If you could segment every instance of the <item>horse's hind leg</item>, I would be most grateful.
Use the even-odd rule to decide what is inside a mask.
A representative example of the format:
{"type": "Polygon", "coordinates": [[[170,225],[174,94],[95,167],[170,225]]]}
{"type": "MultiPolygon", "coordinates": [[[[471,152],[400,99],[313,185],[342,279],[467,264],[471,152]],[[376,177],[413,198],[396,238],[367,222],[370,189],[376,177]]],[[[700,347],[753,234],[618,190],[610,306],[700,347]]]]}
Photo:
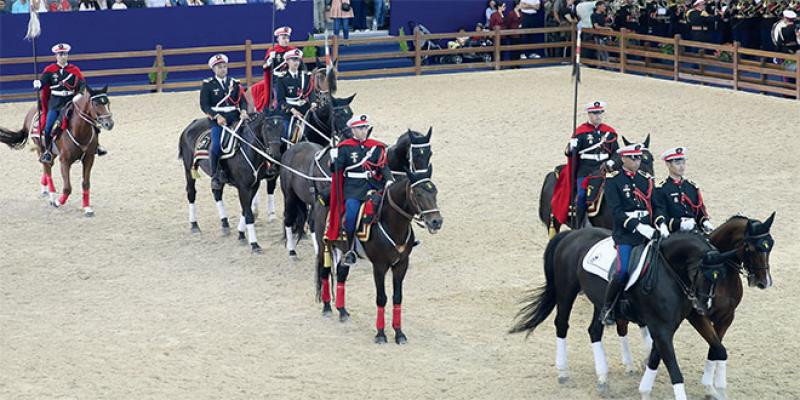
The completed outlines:
{"type": "Polygon", "coordinates": [[[387,297],[385,287],[385,276],[388,269],[382,265],[373,265],[373,273],[376,289],[376,303],[377,307],[376,328],[377,333],[374,339],[375,343],[380,344],[387,344],[387,339],[384,328],[385,328],[385,308],[387,301],[387,297]]]}
{"type": "Polygon", "coordinates": [[[715,373],[719,364],[727,361],[727,353],[709,319],[692,312],[687,319],[695,329],[706,341],[709,345],[708,355],[701,381],[704,387],[706,399],[726,399],[725,390],[726,388],[724,384],[718,388],[715,384],[715,373]]]}
{"type": "Polygon", "coordinates": [[[94,211],[90,204],[90,182],[91,170],[93,165],[94,159],[94,154],[87,154],[82,162],[83,171],[82,180],[82,206],[84,210],[84,215],[87,217],[94,217],[94,211]]]}
{"type": "Polygon", "coordinates": [[[392,267],[393,281],[393,311],[392,326],[395,331],[395,340],[397,344],[403,344],[407,343],[407,336],[402,332],[401,325],[402,320],[401,316],[402,308],[402,292],[403,282],[408,266],[408,257],[392,267]]]}
{"type": "Polygon", "coordinates": [[[620,340],[622,361],[626,374],[631,375],[631,376],[636,374],[636,369],[634,365],[633,358],[630,348],[630,344],[628,336],[628,330],[629,322],[626,320],[617,320],[616,325],[617,334],[620,340]]]}
{"type": "MultiPolygon", "coordinates": [[[[223,189],[216,190],[212,189],[213,196],[217,207],[220,219],[221,227],[221,231],[223,236],[228,236],[230,233],[230,227],[228,217],[226,210],[224,206],[223,197],[223,189]]],[[[248,207],[249,209],[249,202],[248,207]]]]}
{"type": "Polygon", "coordinates": [[[650,352],[643,375],[640,382],[639,389],[640,395],[642,400],[647,400],[651,399],[652,390],[657,374],[658,368],[661,358],[657,348],[653,347],[650,352]]]}
{"type": "Polygon", "coordinates": [[[275,203],[275,195],[274,195],[277,185],[277,178],[267,181],[267,211],[268,215],[267,219],[271,222],[276,220],[275,203]]]}
{"type": "MultiPolygon", "coordinates": [[[[247,231],[248,240],[250,244],[252,253],[257,254],[262,253],[262,249],[257,242],[253,213],[251,208],[253,192],[250,188],[240,189],[238,190],[240,203],[244,217],[247,231]]],[[[256,185],[256,190],[258,189],[258,185],[256,185]]]]}
{"type": "Polygon", "coordinates": [[[186,189],[188,205],[189,215],[189,220],[191,227],[191,232],[195,234],[200,233],[201,231],[198,224],[197,217],[197,212],[195,203],[196,197],[196,181],[192,175],[191,170],[191,166],[185,169],[186,189]]]}
{"type": "Polygon", "coordinates": [[[56,200],[55,188],[52,176],[52,166],[48,164],[43,164],[43,178],[42,176],[43,185],[46,185],[46,193],[42,193],[44,198],[49,195],[49,200],[51,204],[54,204],[56,200]]]}
{"type": "Polygon", "coordinates": [[[557,293],[557,298],[556,315],[554,322],[556,329],[556,366],[558,373],[558,380],[559,384],[566,384],[569,380],[569,374],[567,354],[567,334],[569,327],[569,319],[574,302],[580,290],[577,284],[572,287],[567,288],[565,293],[557,293]]]}
{"type": "Polygon", "coordinates": [[[591,341],[597,379],[596,387],[599,395],[603,396],[607,394],[609,389],[608,384],[608,368],[606,355],[602,343],[602,338],[604,327],[600,321],[600,308],[595,306],[593,312],[592,321],[588,329],[591,341]]]}

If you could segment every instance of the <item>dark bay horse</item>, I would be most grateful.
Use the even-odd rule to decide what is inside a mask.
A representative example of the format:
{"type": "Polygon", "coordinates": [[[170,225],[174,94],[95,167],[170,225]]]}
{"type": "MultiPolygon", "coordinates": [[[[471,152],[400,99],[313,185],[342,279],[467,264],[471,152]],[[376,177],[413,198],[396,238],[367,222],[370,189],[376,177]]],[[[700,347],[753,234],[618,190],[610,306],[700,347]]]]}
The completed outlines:
{"type": "MultiPolygon", "coordinates": [[[[552,215],[551,208],[551,202],[556,184],[557,180],[557,171],[549,171],[545,177],[540,194],[539,215],[540,220],[548,227],[548,231],[551,238],[560,231],[561,225],[552,215]]],[[[592,226],[613,229],[613,222],[612,213],[606,202],[601,200],[600,207],[596,215],[588,218],[592,226]]],[[[650,141],[649,133],[643,143],[644,147],[640,169],[650,175],[654,175],[654,159],[652,153],[648,150],[650,141]]],[[[617,154],[611,158],[616,161],[617,168],[622,164],[617,154]]],[[[622,139],[625,145],[632,144],[623,135],[622,139]]],[[[561,172],[562,164],[555,169],[561,172]]],[[[571,227],[571,221],[568,220],[567,225],[571,227]]]]}
{"type": "Polygon", "coordinates": [[[399,137],[395,143],[387,149],[387,162],[389,167],[395,175],[404,175],[406,170],[410,170],[415,173],[426,173],[429,166],[432,153],[430,141],[432,136],[432,127],[431,126],[425,135],[409,129],[399,137]]]}
{"type": "MultiPolygon", "coordinates": [[[[60,168],[64,186],[60,197],[56,198],[55,193],[55,187],[52,177],[52,165],[43,163],[43,174],[40,181],[43,195],[49,192],[49,200],[51,205],[58,207],[65,204],[72,191],[70,172],[72,164],[79,160],[82,164],[82,207],[85,215],[89,217],[94,216],[94,211],[90,202],[90,183],[91,173],[98,143],[98,133],[101,128],[108,130],[113,129],[114,123],[110,109],[110,101],[107,94],[107,86],[99,90],[87,88],[88,92],[75,103],[73,110],[70,114],[67,128],[53,142],[59,154],[60,168]]],[[[23,148],[30,135],[34,138],[38,154],[44,150],[38,139],[38,113],[34,107],[26,114],[22,129],[15,131],[0,128],[0,141],[16,149],[23,148]]]]}
{"type": "MultiPolygon", "coordinates": [[[[653,345],[640,389],[643,397],[649,397],[655,377],[655,372],[662,358],[668,369],[676,398],[685,398],[682,375],[674,353],[673,336],[682,321],[694,307],[701,315],[707,312],[705,304],[696,300],[709,290],[711,283],[704,275],[704,271],[720,267],[732,254],[720,254],[700,235],[689,233],[676,233],[661,241],[660,251],[650,264],[645,275],[624,294],[631,305],[625,315],[639,324],[646,325],[653,339],[653,345]]],[[[557,362],[560,383],[566,382],[569,376],[566,355],[566,338],[570,313],[577,295],[583,291],[594,305],[594,311],[589,331],[595,358],[595,369],[598,376],[597,390],[602,394],[608,391],[607,375],[608,369],[602,344],[603,325],[598,321],[607,281],[584,270],[582,260],[593,245],[611,234],[608,230],[595,227],[558,233],[548,244],[544,256],[546,284],[533,292],[518,316],[519,320],[510,332],[515,333],[526,331],[530,334],[556,307],[557,362]]],[[[714,344],[715,348],[724,349],[718,339],[714,344]]]]}
{"type": "MultiPolygon", "coordinates": [[[[242,122],[242,128],[236,133],[241,136],[245,143],[240,143],[235,155],[225,160],[221,160],[220,164],[225,167],[229,184],[237,188],[242,212],[238,227],[240,241],[245,242],[245,227],[247,231],[247,238],[254,254],[262,251],[257,241],[252,210],[252,200],[259,187],[260,180],[274,178],[278,173],[277,166],[266,159],[260,152],[262,152],[274,159],[280,158],[281,136],[283,125],[281,116],[259,113],[242,122]]],[[[196,191],[195,184],[196,180],[193,162],[195,146],[201,134],[210,131],[211,124],[209,118],[200,118],[195,120],[182,132],[178,146],[179,156],[182,159],[185,173],[187,198],[189,203],[189,220],[193,234],[200,232],[195,205],[196,191]]],[[[230,234],[230,227],[222,198],[223,190],[212,190],[219,214],[223,236],[230,234]]],[[[208,159],[198,161],[198,167],[208,175],[210,171],[208,159]]]]}
{"type": "MultiPolygon", "coordinates": [[[[384,311],[387,301],[385,286],[385,277],[388,271],[392,270],[393,296],[393,306],[392,327],[395,332],[395,342],[402,345],[408,341],[402,329],[402,293],[403,283],[415,239],[412,224],[415,220],[422,223],[430,234],[435,234],[442,227],[443,219],[436,202],[437,190],[435,184],[431,180],[432,166],[428,172],[419,174],[406,170],[407,176],[401,178],[384,191],[382,202],[377,212],[377,220],[371,228],[368,239],[362,243],[364,253],[372,264],[376,291],[376,300],[377,310],[375,343],[381,344],[386,343],[384,311]]],[[[323,244],[324,250],[318,258],[316,287],[319,299],[323,300],[323,316],[331,315],[331,277],[336,274],[336,305],[341,323],[347,321],[350,317],[345,305],[345,284],[349,271],[349,267],[340,263],[342,253],[346,246],[342,243],[332,243],[327,241],[323,244]],[[336,271],[332,271],[332,265],[336,265],[336,271]]],[[[324,226],[326,214],[317,213],[315,226],[324,226]]]]}

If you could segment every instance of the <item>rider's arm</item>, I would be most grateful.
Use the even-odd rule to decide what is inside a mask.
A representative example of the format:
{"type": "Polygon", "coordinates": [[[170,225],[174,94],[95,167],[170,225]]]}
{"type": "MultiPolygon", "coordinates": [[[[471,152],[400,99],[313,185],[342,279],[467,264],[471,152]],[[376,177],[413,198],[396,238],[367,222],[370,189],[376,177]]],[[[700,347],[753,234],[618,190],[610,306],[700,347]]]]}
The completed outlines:
{"type": "MultiPolygon", "coordinates": [[[[343,154],[338,154],[336,158],[332,161],[331,167],[332,171],[341,171],[343,170],[345,166],[346,158],[343,154]]],[[[343,147],[337,147],[337,152],[341,152],[345,148],[343,147]]]]}
{"type": "MultiPolygon", "coordinates": [[[[662,224],[668,224],[668,213],[666,205],[666,192],[661,188],[655,188],[651,199],[652,207],[654,215],[653,216],[654,220],[653,221],[655,226],[657,227],[662,224]]],[[[650,184],[653,184],[652,179],[650,184]]]]}
{"type": "Polygon", "coordinates": [[[211,92],[208,86],[204,84],[201,89],[200,96],[200,105],[201,109],[210,119],[214,119],[215,113],[211,108],[212,106],[210,99],[211,92]]]}
{"type": "Polygon", "coordinates": [[[286,101],[286,89],[282,79],[277,79],[275,83],[276,89],[276,96],[278,107],[281,111],[288,113],[292,107],[286,101]]]}
{"type": "Polygon", "coordinates": [[[612,214],[615,221],[623,221],[623,227],[626,231],[635,232],[635,229],[639,222],[637,218],[628,217],[625,213],[622,201],[620,188],[613,178],[606,181],[607,186],[604,192],[605,199],[612,208],[612,214]]]}

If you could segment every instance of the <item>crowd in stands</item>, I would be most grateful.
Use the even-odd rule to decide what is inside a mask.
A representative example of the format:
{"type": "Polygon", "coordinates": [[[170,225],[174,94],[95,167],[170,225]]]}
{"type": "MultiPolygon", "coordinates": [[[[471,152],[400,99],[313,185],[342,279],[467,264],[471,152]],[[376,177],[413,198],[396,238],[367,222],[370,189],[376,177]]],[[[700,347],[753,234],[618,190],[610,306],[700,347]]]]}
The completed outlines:
{"type": "MultiPolygon", "coordinates": [[[[190,6],[219,5],[236,4],[265,3],[271,3],[271,1],[265,0],[40,0],[38,11],[45,12],[82,11],[109,10],[118,10],[132,8],[152,8],[190,6]]],[[[0,0],[0,12],[16,14],[29,13],[30,9],[31,0],[0,0]]]]}

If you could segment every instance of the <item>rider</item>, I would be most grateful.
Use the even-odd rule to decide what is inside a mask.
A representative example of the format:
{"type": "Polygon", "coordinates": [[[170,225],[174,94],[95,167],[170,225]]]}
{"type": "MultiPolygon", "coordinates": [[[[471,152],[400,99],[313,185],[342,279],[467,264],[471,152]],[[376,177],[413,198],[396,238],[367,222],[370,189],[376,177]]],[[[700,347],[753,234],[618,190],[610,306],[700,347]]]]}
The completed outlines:
{"type": "Polygon", "coordinates": [[[289,133],[289,119],[293,116],[304,118],[312,105],[308,102],[311,89],[311,77],[309,72],[300,69],[300,65],[302,61],[303,53],[300,49],[294,49],[285,53],[285,58],[288,68],[285,74],[276,80],[276,91],[278,109],[284,113],[287,117],[285,121],[285,132],[284,137],[288,139],[289,133]]]}
{"type": "Polygon", "coordinates": [[[263,65],[264,75],[264,82],[266,86],[265,96],[270,96],[263,102],[268,106],[264,108],[271,108],[275,97],[273,90],[272,81],[273,75],[276,79],[285,74],[287,67],[285,60],[285,54],[290,51],[297,49],[290,45],[290,37],[292,30],[289,26],[285,26],[279,28],[274,31],[274,35],[277,40],[277,44],[267,50],[265,57],[265,61],[263,65]]]}
{"type": "Polygon", "coordinates": [[[606,104],[600,100],[586,104],[586,111],[588,115],[588,122],[578,126],[574,135],[570,140],[567,151],[567,156],[576,155],[578,162],[576,176],[577,191],[576,206],[576,214],[578,227],[583,226],[586,212],[586,189],[583,185],[586,178],[592,174],[596,174],[602,165],[609,169],[614,167],[613,162],[610,158],[618,148],[617,140],[618,136],[615,130],[602,122],[606,104]]]}
{"type": "Polygon", "coordinates": [[[70,101],[76,102],[83,96],[82,92],[86,86],[85,80],[77,66],[68,63],[68,56],[71,46],[65,43],[58,43],[50,49],[56,55],[56,62],[47,66],[39,79],[33,81],[34,89],[42,91],[41,98],[41,112],[46,117],[39,122],[40,131],[44,139],[44,151],[40,158],[40,162],[49,164],[53,162],[51,151],[53,132],[60,128],[56,122],[62,110],[70,101]]]}
{"type": "Polygon", "coordinates": [[[661,156],[669,171],[669,177],[662,182],[656,190],[656,197],[664,214],[656,219],[656,223],[665,222],[671,232],[694,230],[699,224],[707,233],[715,229],[709,220],[700,190],[692,181],[684,178],[686,165],[687,149],[683,147],[677,147],[666,150],[661,156]]]}
{"type": "Polygon", "coordinates": [[[356,263],[355,244],[354,236],[357,225],[357,219],[360,208],[369,190],[382,190],[387,187],[393,182],[391,172],[388,167],[385,144],[369,138],[371,131],[370,123],[367,115],[357,115],[350,119],[347,124],[352,137],[343,141],[335,148],[330,150],[331,165],[334,178],[332,184],[331,211],[328,235],[329,240],[336,240],[339,233],[340,215],[344,205],[345,223],[349,251],[345,254],[344,265],[351,266],[356,263]]]}
{"type": "Polygon", "coordinates": [[[247,102],[244,96],[244,92],[238,80],[227,76],[228,68],[228,57],[223,54],[216,54],[209,59],[208,64],[214,73],[213,77],[204,79],[200,94],[200,105],[202,110],[211,121],[211,147],[209,153],[209,159],[212,178],[211,183],[212,189],[218,190],[222,188],[224,181],[223,175],[219,169],[219,161],[221,154],[221,135],[223,126],[234,126],[238,120],[247,118],[247,102]]]}
{"type": "MultiPolygon", "coordinates": [[[[643,144],[632,144],[616,150],[622,161],[622,171],[615,171],[608,173],[605,185],[605,198],[612,210],[614,223],[612,235],[617,251],[617,261],[616,270],[606,289],[604,305],[600,315],[603,323],[609,325],[614,323],[613,306],[627,281],[627,270],[632,248],[653,238],[657,231],[651,224],[653,218],[661,214],[659,210],[654,210],[651,200],[653,191],[655,186],[652,177],[639,169],[641,163],[643,144]]],[[[658,229],[665,238],[669,233],[665,226],[661,225],[658,229]]]]}

